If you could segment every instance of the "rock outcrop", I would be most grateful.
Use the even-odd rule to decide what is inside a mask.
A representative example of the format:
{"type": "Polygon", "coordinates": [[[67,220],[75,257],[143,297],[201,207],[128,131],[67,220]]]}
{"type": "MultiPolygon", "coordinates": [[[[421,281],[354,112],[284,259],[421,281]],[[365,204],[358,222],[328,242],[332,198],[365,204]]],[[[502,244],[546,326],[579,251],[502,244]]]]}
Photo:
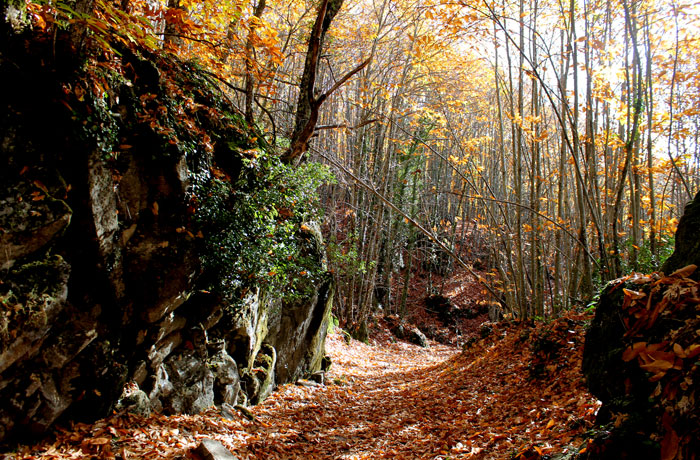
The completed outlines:
{"type": "MultiPolygon", "coordinates": [[[[236,190],[250,194],[268,185],[263,166],[249,166],[267,147],[230,110],[215,86],[195,66],[158,56],[121,49],[119,58],[87,71],[69,65],[70,46],[61,34],[55,38],[13,34],[0,47],[0,77],[7,89],[0,97],[0,246],[0,443],[44,431],[60,418],[91,419],[108,414],[121,398],[121,408],[138,407],[137,412],[195,413],[213,405],[262,401],[278,383],[294,380],[321,367],[333,287],[325,267],[323,243],[315,225],[298,223],[288,246],[299,245],[298,255],[315,275],[301,288],[274,288],[252,275],[246,281],[216,290],[216,280],[239,274],[207,264],[205,253],[211,250],[215,215],[203,212],[199,193],[217,178],[228,184],[234,206],[236,190]],[[133,387],[128,396],[122,393],[127,383],[133,387]]],[[[214,256],[224,258],[257,243],[242,239],[214,256]]]]}
{"type": "Polygon", "coordinates": [[[679,459],[690,458],[700,450],[700,415],[696,383],[700,378],[700,369],[697,364],[700,348],[697,338],[700,322],[698,311],[700,288],[698,266],[700,262],[698,229],[700,220],[700,192],[687,207],[677,229],[675,253],[664,263],[661,272],[650,275],[634,275],[611,282],[603,291],[597,305],[595,317],[587,333],[582,366],[590,391],[603,402],[596,419],[603,428],[580,457],[594,459],[649,458],[679,459]]]}

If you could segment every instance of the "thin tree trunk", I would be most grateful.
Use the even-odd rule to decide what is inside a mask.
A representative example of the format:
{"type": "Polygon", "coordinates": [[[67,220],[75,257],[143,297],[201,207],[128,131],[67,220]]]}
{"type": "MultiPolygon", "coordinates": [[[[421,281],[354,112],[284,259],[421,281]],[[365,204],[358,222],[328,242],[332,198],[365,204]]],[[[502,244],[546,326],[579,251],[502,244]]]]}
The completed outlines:
{"type": "Polygon", "coordinates": [[[249,31],[245,47],[245,107],[244,109],[245,119],[249,126],[254,125],[254,119],[253,106],[255,97],[254,93],[256,78],[254,74],[255,68],[255,53],[253,39],[257,22],[261,17],[266,7],[266,0],[259,0],[254,10],[253,15],[254,20],[250,21],[249,26],[249,31]]]}

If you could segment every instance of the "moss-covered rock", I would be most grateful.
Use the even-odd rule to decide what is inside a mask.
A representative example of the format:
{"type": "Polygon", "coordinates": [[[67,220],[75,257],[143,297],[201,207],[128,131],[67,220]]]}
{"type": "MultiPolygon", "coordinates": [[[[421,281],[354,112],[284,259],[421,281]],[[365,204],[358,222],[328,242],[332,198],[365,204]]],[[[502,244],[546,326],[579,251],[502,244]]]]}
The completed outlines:
{"type": "Polygon", "coordinates": [[[16,267],[9,272],[0,288],[0,373],[28,354],[35,345],[36,341],[43,339],[60,311],[64,308],[68,293],[67,285],[71,267],[59,256],[50,256],[45,259],[31,262],[16,267]]]}
{"type": "MultiPolygon", "coordinates": [[[[16,260],[21,259],[39,250],[48,246],[59,237],[70,223],[72,212],[64,200],[55,198],[44,183],[50,183],[40,171],[35,171],[33,179],[21,177],[16,181],[6,181],[0,187],[0,247],[4,248],[0,255],[0,269],[7,270],[13,266],[16,260]]],[[[57,190],[58,193],[66,191],[57,190]]]]}
{"type": "Polygon", "coordinates": [[[0,442],[45,431],[59,417],[86,420],[110,414],[126,383],[140,387],[138,395],[148,394],[152,407],[170,412],[196,412],[215,403],[235,403],[238,396],[238,373],[259,383],[253,402],[261,401],[279,383],[320,366],[333,288],[324,263],[324,250],[318,229],[303,223],[315,214],[313,189],[325,179],[321,169],[285,167],[265,144],[264,137],[248,128],[209,76],[192,63],[182,62],[167,54],[111,43],[120,53],[86,52],[88,59],[76,66],[70,37],[63,30],[47,36],[27,29],[0,42],[0,78],[11,91],[0,92],[0,203],[0,426],[0,442]]]}

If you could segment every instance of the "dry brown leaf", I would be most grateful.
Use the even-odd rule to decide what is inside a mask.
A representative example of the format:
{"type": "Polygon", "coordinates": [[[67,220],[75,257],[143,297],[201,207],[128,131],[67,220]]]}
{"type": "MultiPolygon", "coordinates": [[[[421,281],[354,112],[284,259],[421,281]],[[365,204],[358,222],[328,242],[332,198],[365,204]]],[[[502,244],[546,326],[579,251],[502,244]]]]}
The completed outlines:
{"type": "Polygon", "coordinates": [[[695,272],[697,268],[697,266],[693,264],[691,264],[675,271],[669,275],[670,277],[685,278],[689,276],[695,272]]]}

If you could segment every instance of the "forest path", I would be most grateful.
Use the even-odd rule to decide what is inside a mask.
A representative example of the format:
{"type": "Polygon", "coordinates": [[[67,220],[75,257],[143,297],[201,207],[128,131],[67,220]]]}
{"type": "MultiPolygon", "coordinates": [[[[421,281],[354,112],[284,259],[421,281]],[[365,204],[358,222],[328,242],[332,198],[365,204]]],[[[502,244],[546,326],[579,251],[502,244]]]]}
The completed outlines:
{"type": "Polygon", "coordinates": [[[269,459],[274,452],[282,458],[352,459],[357,458],[433,458],[441,451],[450,450],[450,440],[454,425],[454,407],[447,411],[443,406],[446,395],[455,390],[454,381],[449,374],[449,359],[456,356],[458,350],[436,344],[426,349],[402,342],[370,346],[356,341],[346,344],[340,335],[331,335],[327,342],[327,351],[333,359],[333,366],[328,376],[328,386],[314,388],[286,385],[253,411],[262,423],[269,426],[264,437],[253,448],[269,459]]]}
{"type": "Polygon", "coordinates": [[[521,323],[490,324],[482,337],[473,339],[466,352],[434,343],[427,349],[401,342],[391,343],[387,334],[382,341],[369,344],[344,340],[340,334],[330,334],[327,340],[327,351],[334,361],[324,386],[282,385],[263,403],[250,409],[256,420],[249,420],[236,413],[229,420],[214,408],[197,416],[182,415],[141,417],[128,414],[117,415],[89,424],[76,424],[57,430],[54,437],[35,445],[22,447],[16,458],[41,459],[100,458],[119,460],[146,459],[190,459],[189,451],[206,438],[218,440],[240,459],[507,459],[534,460],[581,445],[580,435],[592,426],[598,404],[584,389],[580,371],[584,323],[591,318],[580,315],[545,324],[521,323]]]}
{"type": "Polygon", "coordinates": [[[401,342],[393,343],[387,340],[369,345],[354,341],[347,343],[337,333],[328,337],[327,350],[334,362],[326,386],[310,388],[294,385],[283,386],[261,405],[252,410],[260,422],[259,427],[244,443],[231,446],[239,455],[249,451],[250,458],[309,459],[535,459],[581,444],[576,438],[591,425],[598,403],[585,391],[580,373],[584,317],[559,320],[549,325],[517,324],[494,325],[490,335],[477,341],[465,352],[433,343],[426,349],[401,342]],[[533,353],[535,343],[555,344],[543,354],[533,353]],[[540,378],[534,378],[530,370],[541,367],[540,378]]]}

